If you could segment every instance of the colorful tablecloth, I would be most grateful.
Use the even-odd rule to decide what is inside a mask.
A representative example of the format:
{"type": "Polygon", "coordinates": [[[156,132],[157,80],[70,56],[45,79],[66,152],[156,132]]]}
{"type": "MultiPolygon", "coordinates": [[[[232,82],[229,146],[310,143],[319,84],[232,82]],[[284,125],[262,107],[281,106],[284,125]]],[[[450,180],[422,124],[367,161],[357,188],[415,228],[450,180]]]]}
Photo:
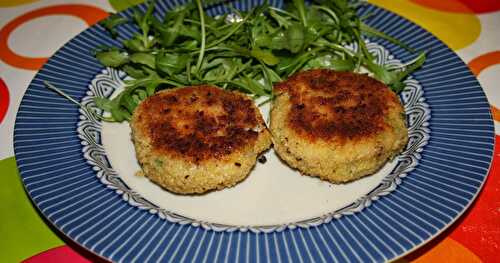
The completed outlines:
{"type": "MultiPolygon", "coordinates": [[[[32,205],[22,186],[15,163],[13,148],[13,129],[17,108],[30,81],[48,58],[67,41],[94,23],[107,16],[109,12],[118,11],[142,1],[138,0],[102,0],[78,1],[56,0],[51,1],[23,0],[0,0],[0,216],[0,262],[81,262],[100,261],[95,256],[68,240],[48,224],[32,205]]],[[[500,136],[500,90],[498,86],[500,80],[500,0],[371,0],[370,2],[390,10],[420,25],[434,34],[448,45],[467,63],[482,85],[490,102],[497,133],[495,154],[488,179],[478,198],[464,215],[448,229],[423,247],[399,260],[403,262],[498,262],[500,249],[500,136]]]]}

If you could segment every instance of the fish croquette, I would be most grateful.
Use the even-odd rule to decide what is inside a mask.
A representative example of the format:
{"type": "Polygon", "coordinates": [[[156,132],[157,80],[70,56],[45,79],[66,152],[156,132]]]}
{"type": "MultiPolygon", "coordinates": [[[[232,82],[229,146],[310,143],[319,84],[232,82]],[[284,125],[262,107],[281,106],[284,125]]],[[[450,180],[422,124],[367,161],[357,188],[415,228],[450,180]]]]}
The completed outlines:
{"type": "Polygon", "coordinates": [[[141,102],[135,110],[131,120],[132,137],[136,151],[136,155],[143,172],[147,178],[171,192],[185,194],[202,193],[208,191],[232,186],[246,178],[260,154],[271,146],[271,136],[258,109],[250,97],[242,93],[224,90],[216,87],[204,85],[173,89],[161,91],[141,102]]]}
{"type": "Polygon", "coordinates": [[[323,69],[316,69],[297,73],[285,81],[275,85],[274,92],[276,97],[272,105],[270,130],[273,136],[274,147],[281,159],[304,174],[317,177],[333,183],[342,183],[352,181],[375,172],[404,148],[408,140],[408,134],[405,122],[405,113],[398,97],[384,84],[367,75],[348,72],[339,72],[323,69]]]}

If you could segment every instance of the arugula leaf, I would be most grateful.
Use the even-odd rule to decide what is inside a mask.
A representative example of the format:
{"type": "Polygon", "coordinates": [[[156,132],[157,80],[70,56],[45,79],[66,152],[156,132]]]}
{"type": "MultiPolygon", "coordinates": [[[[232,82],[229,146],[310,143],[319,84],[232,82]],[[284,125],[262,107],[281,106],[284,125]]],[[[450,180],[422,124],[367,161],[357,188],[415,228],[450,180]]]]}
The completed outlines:
{"type": "Polygon", "coordinates": [[[257,48],[254,48],[250,53],[252,56],[268,65],[272,66],[278,64],[280,60],[279,58],[273,55],[270,51],[257,48]]]}
{"type": "Polygon", "coordinates": [[[319,56],[309,61],[306,66],[305,69],[323,68],[330,69],[337,71],[353,71],[355,68],[355,64],[353,60],[349,58],[347,59],[335,59],[329,54],[325,55],[319,56]]]}
{"type": "Polygon", "coordinates": [[[415,52],[415,50],[409,46],[395,38],[392,37],[369,26],[364,23],[361,23],[361,28],[360,28],[363,32],[364,33],[374,36],[379,37],[399,46],[411,52],[415,52]]]}
{"type": "MultiPolygon", "coordinates": [[[[272,7],[265,3],[247,11],[239,11],[228,5],[232,12],[231,16],[225,15],[214,17],[207,16],[203,10],[208,7],[218,7],[227,3],[223,0],[192,0],[167,12],[161,20],[154,15],[154,1],[148,1],[146,11],[143,12],[136,8],[133,12],[132,19],[139,29],[131,38],[123,41],[123,47],[101,47],[94,55],[103,65],[123,70],[133,80],[126,80],[126,89],[112,99],[96,98],[96,105],[112,116],[106,120],[127,121],[139,103],[159,90],[182,86],[205,84],[218,85],[224,89],[237,90],[248,93],[256,98],[264,96],[272,99],[273,95],[272,89],[274,84],[287,78],[297,71],[316,68],[324,68],[340,71],[358,71],[362,68],[368,69],[375,77],[390,86],[393,91],[400,92],[404,87],[404,79],[424,63],[426,54],[422,53],[417,58],[399,69],[390,69],[375,63],[373,55],[368,52],[363,36],[372,36],[384,39],[408,49],[412,51],[406,44],[368,26],[356,13],[356,9],[360,6],[359,2],[346,0],[313,0],[311,5],[306,5],[304,0],[292,0],[284,10],[272,7]],[[356,51],[346,47],[350,45],[358,47],[356,51]]],[[[121,16],[111,16],[101,24],[111,31],[121,24],[129,22],[121,16]]]]}
{"type": "Polygon", "coordinates": [[[294,23],[285,31],[285,35],[287,43],[287,49],[291,51],[293,53],[297,53],[302,50],[304,46],[305,32],[304,33],[305,29],[301,24],[295,23],[294,23]]]}
{"type": "Polygon", "coordinates": [[[93,97],[94,101],[97,107],[106,111],[110,111],[112,107],[112,103],[109,99],[101,97],[93,97]]]}
{"type": "Polygon", "coordinates": [[[421,67],[425,61],[426,57],[426,53],[422,52],[416,59],[411,62],[407,64],[406,68],[402,69],[389,70],[382,66],[375,63],[371,61],[367,61],[367,66],[370,70],[370,71],[374,73],[376,78],[381,81],[390,86],[393,91],[397,93],[401,92],[404,88],[404,84],[402,82],[405,77],[412,73],[416,69],[421,67]]]}
{"type": "Polygon", "coordinates": [[[147,53],[135,53],[131,55],[130,56],[130,61],[134,63],[144,65],[149,67],[153,69],[156,67],[155,57],[153,54],[147,53]]]}
{"type": "Polygon", "coordinates": [[[113,8],[117,11],[121,11],[126,9],[130,7],[138,4],[144,2],[144,0],[109,0],[109,2],[113,8]]]}
{"type": "Polygon", "coordinates": [[[304,0],[293,0],[293,3],[299,14],[299,16],[303,26],[306,27],[307,27],[306,10],[305,4],[304,0]]]}
{"type": "Polygon", "coordinates": [[[116,32],[116,27],[122,24],[128,23],[129,22],[128,19],[117,14],[111,14],[111,15],[107,17],[107,18],[100,22],[100,24],[110,32],[113,37],[116,37],[118,34],[117,30],[116,32]]]}
{"type": "Polygon", "coordinates": [[[160,71],[165,73],[169,75],[180,73],[181,71],[186,69],[186,66],[189,60],[190,60],[190,56],[186,54],[179,54],[163,53],[159,53],[156,57],[156,68],[160,71]]]}
{"type": "Polygon", "coordinates": [[[143,78],[147,76],[142,69],[137,67],[130,64],[129,64],[122,66],[122,70],[129,76],[133,78],[138,79],[143,78]]]}
{"type": "Polygon", "coordinates": [[[402,83],[403,79],[420,67],[422,67],[425,62],[426,58],[426,52],[421,52],[418,57],[412,61],[408,63],[405,69],[397,73],[396,82],[392,83],[392,87],[393,91],[397,93],[401,92],[404,88],[404,85],[400,85],[399,83],[402,83]]]}
{"type": "Polygon", "coordinates": [[[270,9],[269,14],[278,24],[279,27],[284,28],[291,26],[291,18],[286,16],[283,16],[277,13],[276,10],[270,9]]]}
{"type": "Polygon", "coordinates": [[[200,69],[201,64],[202,64],[205,51],[206,39],[205,19],[204,21],[205,16],[201,0],[196,0],[197,7],[198,9],[200,22],[201,32],[201,43],[200,50],[197,62],[195,67],[197,71],[200,69]]]}
{"type": "Polygon", "coordinates": [[[137,52],[146,52],[147,50],[147,49],[144,45],[144,43],[141,36],[139,34],[135,34],[133,38],[125,40],[123,42],[124,47],[130,51],[137,52]]]}
{"type": "Polygon", "coordinates": [[[104,51],[96,52],[95,56],[99,61],[99,62],[105,66],[110,67],[118,67],[129,61],[128,55],[126,53],[122,52],[119,50],[111,50],[107,51],[104,51]]]}

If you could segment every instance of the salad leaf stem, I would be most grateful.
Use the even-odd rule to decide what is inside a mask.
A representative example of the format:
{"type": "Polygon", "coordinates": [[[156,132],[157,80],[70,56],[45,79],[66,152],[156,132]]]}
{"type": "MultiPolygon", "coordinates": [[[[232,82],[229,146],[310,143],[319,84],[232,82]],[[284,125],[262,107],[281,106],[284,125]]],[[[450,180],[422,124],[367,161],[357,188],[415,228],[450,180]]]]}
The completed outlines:
{"type": "Polygon", "coordinates": [[[412,48],[406,44],[397,39],[390,36],[371,27],[364,23],[361,23],[361,25],[360,29],[365,33],[369,35],[379,37],[399,46],[400,46],[408,51],[413,52],[416,50],[412,48]]]}
{"type": "Polygon", "coordinates": [[[202,2],[201,0],[196,0],[196,2],[199,14],[200,21],[201,35],[201,44],[200,51],[197,62],[196,67],[196,71],[198,72],[199,71],[204,57],[206,41],[205,21],[205,17],[202,2]]]}
{"type": "Polygon", "coordinates": [[[48,89],[53,91],[63,97],[75,104],[81,108],[85,111],[92,117],[98,120],[111,121],[113,121],[112,118],[108,118],[100,115],[93,109],[87,106],[80,103],[60,89],[55,86],[49,82],[47,81],[43,81],[43,82],[48,89]]]}
{"type": "Polygon", "coordinates": [[[306,16],[306,12],[305,1],[303,0],[293,0],[293,2],[299,14],[300,19],[304,27],[307,27],[307,23],[308,23],[306,16]]]}
{"type": "Polygon", "coordinates": [[[335,12],[328,8],[324,6],[313,5],[312,8],[318,9],[323,11],[327,13],[335,22],[337,24],[341,23],[340,22],[338,17],[336,13],[335,15],[335,12]]]}

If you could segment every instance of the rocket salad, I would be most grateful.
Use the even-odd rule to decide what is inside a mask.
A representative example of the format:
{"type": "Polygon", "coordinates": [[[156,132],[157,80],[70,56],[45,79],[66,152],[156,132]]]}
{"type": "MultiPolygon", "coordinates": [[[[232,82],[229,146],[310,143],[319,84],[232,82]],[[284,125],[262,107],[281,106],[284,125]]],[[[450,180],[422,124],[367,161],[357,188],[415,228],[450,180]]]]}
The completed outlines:
{"type": "Polygon", "coordinates": [[[112,35],[117,36],[116,26],[125,23],[135,23],[140,29],[133,37],[122,42],[123,47],[103,47],[95,51],[95,57],[105,66],[123,70],[133,79],[127,81],[125,89],[112,99],[99,97],[95,99],[96,105],[111,115],[104,120],[119,122],[129,120],[136,106],[143,100],[157,91],[168,88],[204,84],[216,85],[222,88],[242,91],[256,97],[267,97],[271,99],[273,84],[287,78],[297,71],[314,68],[325,68],[341,71],[353,71],[358,72],[363,68],[367,70],[397,93],[404,89],[403,81],[406,76],[422,65],[425,60],[425,53],[421,53],[412,61],[401,68],[390,70],[374,62],[375,57],[367,51],[362,35],[380,37],[412,51],[407,45],[363,23],[369,17],[359,17],[356,12],[361,3],[344,0],[316,0],[307,6],[303,0],[293,0],[283,11],[265,3],[245,12],[237,10],[228,5],[232,12],[218,17],[207,16],[204,12],[204,7],[217,4],[222,1],[205,1],[197,0],[177,7],[167,12],[162,20],[154,16],[154,2],[148,2],[146,12],[134,10],[132,21],[118,14],[112,15],[101,23],[112,35]],[[345,47],[350,44],[356,44],[358,48],[354,51],[345,47]]]}

